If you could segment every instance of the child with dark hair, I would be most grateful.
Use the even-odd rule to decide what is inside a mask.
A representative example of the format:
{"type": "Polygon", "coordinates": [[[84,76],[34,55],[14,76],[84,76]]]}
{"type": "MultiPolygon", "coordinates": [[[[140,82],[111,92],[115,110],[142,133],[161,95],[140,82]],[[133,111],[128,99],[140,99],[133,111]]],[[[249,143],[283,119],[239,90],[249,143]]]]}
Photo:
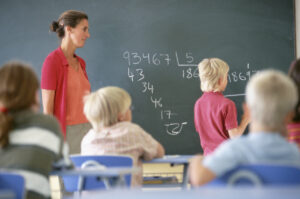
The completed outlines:
{"type": "Polygon", "coordinates": [[[25,178],[26,198],[50,198],[50,188],[48,180],[50,172],[54,163],[68,155],[63,155],[64,144],[59,124],[53,116],[45,115],[38,113],[39,107],[39,84],[38,79],[31,67],[19,62],[8,62],[0,68],[0,169],[20,174],[25,178]]]}

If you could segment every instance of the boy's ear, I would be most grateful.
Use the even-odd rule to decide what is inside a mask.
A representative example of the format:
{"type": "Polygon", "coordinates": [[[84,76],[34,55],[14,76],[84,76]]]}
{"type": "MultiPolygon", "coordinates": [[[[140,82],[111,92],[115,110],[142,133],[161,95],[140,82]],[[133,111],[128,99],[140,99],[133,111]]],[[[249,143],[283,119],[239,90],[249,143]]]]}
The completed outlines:
{"type": "Polygon", "coordinates": [[[118,115],[118,121],[120,122],[124,120],[124,114],[120,113],[118,115]]]}
{"type": "MultiPolygon", "coordinates": [[[[224,79],[225,78],[221,76],[220,78],[219,76],[218,82],[218,86],[221,86],[223,83],[224,79]]],[[[226,76],[226,78],[227,78],[227,77],[226,76]]]]}
{"type": "Polygon", "coordinates": [[[291,123],[295,114],[295,112],[294,111],[290,111],[286,116],[285,119],[284,123],[285,121],[285,124],[291,123]]]}
{"type": "Polygon", "coordinates": [[[223,80],[223,78],[221,76],[218,80],[218,86],[222,84],[223,80]]]}

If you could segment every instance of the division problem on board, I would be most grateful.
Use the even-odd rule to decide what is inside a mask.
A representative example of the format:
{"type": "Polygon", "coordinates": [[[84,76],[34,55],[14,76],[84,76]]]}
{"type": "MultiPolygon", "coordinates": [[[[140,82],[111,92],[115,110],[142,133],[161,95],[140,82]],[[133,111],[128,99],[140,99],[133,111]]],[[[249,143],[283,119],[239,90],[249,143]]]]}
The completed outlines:
{"type": "MultiPolygon", "coordinates": [[[[183,127],[189,123],[185,121],[174,121],[180,115],[172,110],[163,108],[165,103],[162,98],[159,94],[152,81],[147,79],[145,74],[143,68],[140,68],[142,64],[143,67],[152,66],[170,66],[172,58],[169,53],[142,53],[125,51],[123,54],[123,59],[125,59],[128,65],[128,77],[132,83],[137,83],[141,85],[143,90],[139,91],[147,95],[155,110],[159,110],[158,115],[163,122],[163,125],[166,133],[170,135],[177,135],[183,132],[183,127]],[[137,66],[139,68],[132,67],[133,66],[137,66]]],[[[189,53],[185,57],[191,61],[193,59],[189,53]]]]}
{"type": "MultiPolygon", "coordinates": [[[[195,59],[193,53],[189,52],[179,53],[176,51],[173,53],[160,53],[156,52],[154,53],[146,52],[124,51],[122,57],[126,62],[128,66],[128,77],[132,83],[141,85],[142,89],[139,91],[147,96],[152,105],[155,110],[158,110],[158,116],[163,121],[163,125],[166,133],[170,135],[177,135],[184,131],[184,127],[189,124],[187,121],[176,121],[177,118],[180,118],[180,113],[177,113],[166,106],[167,102],[159,95],[159,89],[152,80],[148,79],[143,69],[147,67],[152,67],[151,69],[155,70],[156,67],[180,67],[182,74],[180,75],[184,80],[199,79],[198,64],[195,63],[195,59]]],[[[257,72],[257,70],[252,70],[250,67],[250,63],[248,63],[243,66],[239,67],[238,70],[230,70],[227,76],[228,80],[228,84],[238,84],[241,82],[245,82],[249,80],[251,76],[257,72]]],[[[242,93],[233,93],[225,95],[227,97],[232,97],[243,96],[246,94],[242,93]]]]}

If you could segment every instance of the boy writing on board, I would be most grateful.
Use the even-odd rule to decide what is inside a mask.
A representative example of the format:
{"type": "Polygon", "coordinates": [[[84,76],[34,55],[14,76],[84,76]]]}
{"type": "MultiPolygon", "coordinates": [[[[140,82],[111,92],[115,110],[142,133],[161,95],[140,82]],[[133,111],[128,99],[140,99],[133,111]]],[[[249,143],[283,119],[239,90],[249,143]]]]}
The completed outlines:
{"type": "Polygon", "coordinates": [[[221,176],[230,170],[242,164],[268,163],[275,164],[288,164],[292,165],[300,163],[300,154],[297,147],[294,143],[290,143],[285,139],[286,133],[286,123],[289,122],[293,114],[293,111],[298,99],[298,94],[296,86],[291,79],[281,72],[273,70],[268,70],[258,73],[253,76],[247,85],[246,92],[246,101],[251,117],[250,132],[247,136],[243,136],[238,138],[229,140],[223,143],[211,154],[204,157],[200,155],[193,158],[190,163],[190,180],[193,185],[201,185],[209,182],[217,177],[221,176]]]}
{"type": "Polygon", "coordinates": [[[238,127],[236,106],[233,101],[223,96],[222,92],[224,91],[227,85],[227,76],[229,69],[228,64],[222,60],[217,58],[208,58],[202,60],[198,65],[201,88],[203,94],[196,102],[194,108],[194,119],[196,131],[199,133],[200,141],[204,154],[207,155],[214,151],[224,140],[239,136],[243,133],[249,122],[249,117],[247,111],[245,111],[240,124],[238,127]]]}

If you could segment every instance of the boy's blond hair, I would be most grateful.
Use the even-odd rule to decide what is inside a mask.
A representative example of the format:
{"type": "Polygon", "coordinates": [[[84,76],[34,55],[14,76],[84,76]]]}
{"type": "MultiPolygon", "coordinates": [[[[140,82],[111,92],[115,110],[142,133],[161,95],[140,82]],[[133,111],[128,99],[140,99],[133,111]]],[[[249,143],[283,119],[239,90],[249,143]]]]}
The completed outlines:
{"type": "Polygon", "coordinates": [[[283,73],[279,71],[273,70],[264,70],[266,71],[259,72],[252,77],[248,83],[246,89],[246,101],[248,106],[250,110],[252,120],[258,123],[263,126],[275,129],[279,129],[285,126],[284,121],[287,114],[293,110],[296,105],[298,98],[298,93],[297,88],[293,81],[289,77],[283,73]]]}
{"type": "Polygon", "coordinates": [[[218,87],[218,82],[220,78],[227,78],[226,74],[228,73],[229,69],[229,68],[228,64],[224,61],[218,58],[206,58],[201,61],[198,66],[199,72],[201,90],[204,92],[212,92],[210,91],[216,92],[220,91],[218,87]]]}
{"type": "Polygon", "coordinates": [[[95,130],[99,130],[103,128],[111,126],[117,123],[119,114],[125,114],[130,107],[131,103],[131,98],[129,94],[125,90],[121,88],[112,86],[107,86],[109,87],[104,87],[84,97],[84,113],[87,118],[90,122],[95,130]]]}

